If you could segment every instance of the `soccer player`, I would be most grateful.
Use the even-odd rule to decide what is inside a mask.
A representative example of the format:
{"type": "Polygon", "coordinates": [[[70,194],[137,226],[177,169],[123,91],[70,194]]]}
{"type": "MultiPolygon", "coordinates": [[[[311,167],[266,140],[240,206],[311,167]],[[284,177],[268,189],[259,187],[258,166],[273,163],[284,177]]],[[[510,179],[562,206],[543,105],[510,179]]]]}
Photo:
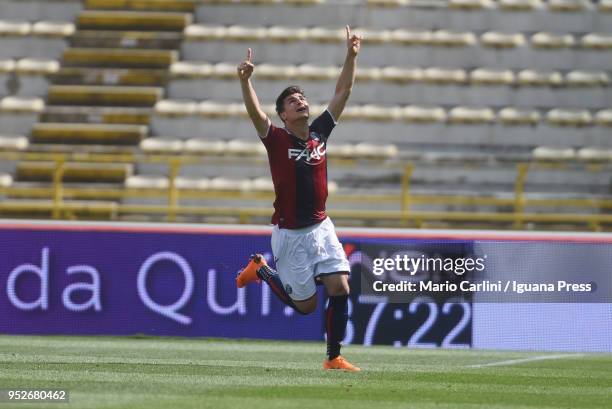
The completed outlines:
{"type": "Polygon", "coordinates": [[[276,127],[262,110],[250,78],[254,70],[252,49],[248,48],[246,60],[239,64],[237,69],[245,105],[249,116],[267,151],[276,196],[272,220],[273,228],[271,243],[277,270],[270,268],[261,254],[255,254],[236,279],[237,286],[241,288],[250,282],[264,280],[280,300],[301,314],[310,314],[317,308],[316,281],[323,284],[329,297],[326,313],[327,358],[323,363],[323,368],[350,371],[361,371],[340,355],[341,341],[344,337],[348,318],[347,304],[349,292],[348,278],[350,267],[331,220],[326,215],[325,206],[328,193],[327,178],[326,145],[331,132],[341,115],[351,92],[355,77],[356,61],[361,46],[361,37],[350,33],[350,28],[346,25],[346,58],[336,86],[334,95],[326,110],[309,125],[309,106],[302,89],[297,86],[287,87],[276,99],[276,110],[285,127],[276,127]]]}

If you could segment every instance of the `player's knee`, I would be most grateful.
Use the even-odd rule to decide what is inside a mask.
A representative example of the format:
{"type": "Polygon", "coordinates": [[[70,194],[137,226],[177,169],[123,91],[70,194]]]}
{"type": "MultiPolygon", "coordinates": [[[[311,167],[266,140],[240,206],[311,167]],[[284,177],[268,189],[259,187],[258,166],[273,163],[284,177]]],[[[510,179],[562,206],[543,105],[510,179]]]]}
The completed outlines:
{"type": "Polygon", "coordinates": [[[350,293],[350,289],[348,284],[349,283],[343,280],[337,283],[336,283],[332,286],[330,286],[328,293],[329,296],[342,296],[349,295],[350,293]]]}
{"type": "Polygon", "coordinates": [[[307,315],[315,311],[317,307],[317,300],[316,296],[304,301],[294,301],[294,303],[298,312],[303,315],[307,315]]]}

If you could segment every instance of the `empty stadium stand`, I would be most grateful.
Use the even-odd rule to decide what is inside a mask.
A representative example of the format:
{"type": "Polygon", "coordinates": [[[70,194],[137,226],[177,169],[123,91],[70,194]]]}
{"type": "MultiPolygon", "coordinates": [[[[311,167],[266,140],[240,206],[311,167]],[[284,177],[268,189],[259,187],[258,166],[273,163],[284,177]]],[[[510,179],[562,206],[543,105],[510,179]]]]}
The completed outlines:
{"type": "Polygon", "coordinates": [[[356,85],[329,147],[330,209],[340,224],[431,227],[477,227],[611,230],[612,96],[612,2],[605,0],[267,0],[0,0],[0,191],[0,215],[7,217],[35,217],[267,223],[273,194],[265,151],[256,137],[243,106],[235,69],[248,47],[253,48],[256,66],[254,85],[267,113],[275,119],[273,100],[287,84],[298,83],[306,90],[312,113],[321,112],[330,100],[344,55],[342,26],[349,24],[364,36],[356,85]]]}

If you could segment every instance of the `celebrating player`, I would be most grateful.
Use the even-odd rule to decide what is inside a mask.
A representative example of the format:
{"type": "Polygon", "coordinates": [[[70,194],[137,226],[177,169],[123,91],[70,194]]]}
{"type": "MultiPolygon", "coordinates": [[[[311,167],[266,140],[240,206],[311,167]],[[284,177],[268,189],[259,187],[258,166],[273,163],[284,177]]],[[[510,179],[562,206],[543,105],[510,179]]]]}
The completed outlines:
{"type": "Polygon", "coordinates": [[[347,52],[344,64],[337,83],[334,95],[326,110],[309,125],[309,106],[302,89],[297,86],[289,86],[276,99],[276,110],[284,125],[283,129],[276,127],[262,110],[250,79],[254,69],[252,49],[248,49],[246,60],[239,64],[237,68],[246,109],[267,151],[276,196],[272,221],[274,226],[271,241],[277,271],[269,267],[261,254],[254,255],[235,280],[240,288],[251,282],[261,280],[265,281],[280,300],[301,314],[311,314],[317,307],[316,285],[315,280],[322,282],[329,296],[329,301],[326,311],[327,359],[323,362],[324,369],[336,369],[348,371],[361,371],[340,355],[341,341],[344,337],[348,318],[347,304],[349,292],[348,276],[350,271],[349,263],[335,232],[334,226],[324,210],[328,194],[326,150],[328,137],[341,115],[348,99],[354,82],[357,56],[360,50],[361,37],[351,33],[350,28],[346,25],[346,38],[347,52]]]}

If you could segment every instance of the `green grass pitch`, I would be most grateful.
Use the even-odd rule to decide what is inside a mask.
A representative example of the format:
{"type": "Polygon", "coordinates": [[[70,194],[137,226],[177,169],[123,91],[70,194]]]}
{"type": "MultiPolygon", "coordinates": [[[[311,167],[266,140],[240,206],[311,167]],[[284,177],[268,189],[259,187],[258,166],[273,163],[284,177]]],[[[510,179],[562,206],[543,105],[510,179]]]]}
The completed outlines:
{"type": "Polygon", "coordinates": [[[312,408],[466,408],[612,408],[612,355],[504,352],[465,350],[431,350],[384,347],[345,347],[342,353],[364,370],[360,373],[346,373],[321,370],[324,343],[313,343],[162,338],[82,337],[34,337],[0,336],[0,389],[21,388],[68,389],[71,403],[37,404],[0,402],[0,409],[37,407],[62,408],[235,408],[243,409],[312,408]]]}

